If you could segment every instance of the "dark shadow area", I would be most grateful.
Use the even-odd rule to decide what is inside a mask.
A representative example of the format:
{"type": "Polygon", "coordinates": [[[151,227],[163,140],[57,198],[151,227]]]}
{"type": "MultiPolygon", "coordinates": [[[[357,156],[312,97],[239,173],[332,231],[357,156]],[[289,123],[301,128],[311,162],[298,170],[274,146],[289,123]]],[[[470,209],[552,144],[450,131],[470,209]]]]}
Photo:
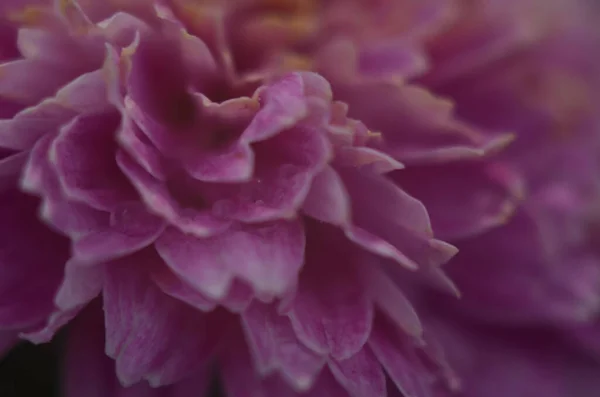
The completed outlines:
{"type": "Polygon", "coordinates": [[[57,354],[53,345],[47,345],[35,346],[27,343],[23,343],[9,352],[0,363],[0,397],[59,397],[58,392],[59,368],[57,354]]]}

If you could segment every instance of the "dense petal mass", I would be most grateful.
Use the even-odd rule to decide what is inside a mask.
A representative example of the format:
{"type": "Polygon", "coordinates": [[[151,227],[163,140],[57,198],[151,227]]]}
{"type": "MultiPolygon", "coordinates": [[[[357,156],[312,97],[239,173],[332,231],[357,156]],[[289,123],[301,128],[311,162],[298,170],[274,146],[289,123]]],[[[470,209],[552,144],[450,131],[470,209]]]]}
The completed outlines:
{"type": "Polygon", "coordinates": [[[598,256],[599,120],[594,108],[600,83],[596,50],[600,38],[581,0],[470,1],[456,0],[206,0],[9,0],[0,9],[0,351],[12,345],[17,335],[35,343],[48,342],[67,325],[65,393],[67,397],[98,396],[200,397],[217,377],[228,397],[449,397],[515,396],[588,397],[582,385],[594,386],[599,369],[575,350],[582,347],[595,353],[600,303],[600,260],[598,256]],[[536,338],[537,330],[552,331],[552,338],[536,338]],[[439,291],[463,294],[460,302],[439,291]],[[572,367],[561,373],[561,361],[572,367]]]}
{"type": "MultiPolygon", "coordinates": [[[[42,1],[28,9],[11,8],[9,25],[16,49],[13,55],[8,40],[0,94],[21,106],[0,121],[2,188],[8,218],[1,265],[11,274],[0,291],[3,306],[0,327],[37,343],[46,342],[71,321],[67,366],[76,367],[67,378],[67,393],[181,395],[207,386],[213,363],[221,363],[225,388],[238,396],[245,392],[234,387],[245,376],[270,395],[306,393],[386,397],[388,388],[385,368],[369,345],[375,315],[388,318],[402,340],[420,342],[422,327],[409,299],[383,266],[407,272],[441,267],[457,250],[435,238],[425,206],[390,180],[388,173],[405,166],[383,147],[382,136],[354,118],[347,104],[335,100],[330,82],[315,72],[273,70],[273,46],[261,55],[261,72],[252,76],[239,51],[239,43],[222,41],[232,22],[214,19],[214,26],[201,28],[189,16],[197,12],[209,14],[210,8],[191,10],[188,1],[126,1],[102,6],[96,1],[42,1]],[[100,355],[101,344],[113,363],[100,355]],[[93,381],[81,384],[84,375],[93,381]]],[[[363,37],[366,49],[362,68],[378,75],[395,68],[414,70],[412,56],[401,51],[389,59],[385,70],[371,70],[386,47],[371,46],[363,37]]],[[[222,8],[235,19],[251,16],[241,5],[222,8]]]]}

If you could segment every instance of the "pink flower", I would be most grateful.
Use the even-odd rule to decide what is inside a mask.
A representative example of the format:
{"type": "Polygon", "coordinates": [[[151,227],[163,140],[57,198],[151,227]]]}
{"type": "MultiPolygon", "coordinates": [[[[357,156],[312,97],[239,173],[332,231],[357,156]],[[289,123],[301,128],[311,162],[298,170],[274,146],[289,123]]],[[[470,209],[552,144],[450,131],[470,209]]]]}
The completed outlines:
{"type": "Polygon", "coordinates": [[[17,337],[37,343],[48,342],[67,325],[65,395],[197,397],[218,377],[227,396],[423,397],[516,395],[587,396],[581,386],[599,369],[576,350],[582,346],[596,348],[599,268],[596,247],[598,120],[593,105],[598,86],[597,31],[583,2],[553,1],[379,0],[205,0],[10,0],[0,5],[0,231],[0,350],[8,348],[17,337]],[[562,361],[574,368],[558,380],[562,361]],[[556,338],[535,338],[539,331],[555,333],[556,338]],[[489,372],[476,377],[477,370],[488,365],[489,372]]]}
{"type": "MultiPolygon", "coordinates": [[[[386,174],[405,166],[383,150],[382,136],[346,114],[349,106],[334,99],[329,82],[313,72],[242,75],[228,63],[227,47],[219,40],[219,25],[196,31],[177,16],[178,8],[157,2],[125,2],[119,10],[98,2],[58,1],[54,4],[6,6],[7,29],[16,34],[16,50],[2,65],[3,83],[0,93],[13,107],[0,124],[0,145],[7,151],[2,160],[3,274],[0,326],[36,343],[49,341],[58,329],[79,316],[71,329],[67,389],[69,395],[86,395],[103,386],[109,395],[120,389],[101,352],[113,359],[118,380],[130,394],[147,387],[147,381],[159,393],[198,393],[211,381],[213,363],[231,396],[262,392],[270,395],[301,392],[385,396],[388,390],[452,386],[453,379],[437,372],[445,367],[442,357],[429,355],[420,320],[391,274],[422,274],[429,282],[448,283],[440,268],[457,250],[434,237],[425,207],[395,184],[386,174]]],[[[407,133],[409,156],[431,159],[454,147],[441,141],[444,125],[453,123],[445,117],[431,125],[432,142],[407,133]]],[[[408,124],[435,110],[436,100],[409,86],[398,100],[408,124]]],[[[477,134],[457,125],[455,133],[463,151],[476,152],[477,134]]]]}

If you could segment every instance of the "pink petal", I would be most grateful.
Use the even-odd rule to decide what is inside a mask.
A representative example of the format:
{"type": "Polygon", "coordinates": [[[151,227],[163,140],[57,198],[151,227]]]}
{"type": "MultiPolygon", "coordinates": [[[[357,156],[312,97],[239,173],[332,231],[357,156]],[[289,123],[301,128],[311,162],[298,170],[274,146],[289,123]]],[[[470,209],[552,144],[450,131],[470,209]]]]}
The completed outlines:
{"type": "Polygon", "coordinates": [[[69,201],[65,198],[57,178],[49,164],[48,153],[54,135],[47,135],[40,139],[35,145],[23,172],[21,183],[23,190],[41,195],[43,199],[40,214],[41,218],[53,227],[65,234],[74,237],[98,228],[100,226],[107,225],[109,221],[109,213],[95,210],[84,204],[69,201]]]}
{"type": "Polygon", "coordinates": [[[405,255],[411,260],[426,268],[438,266],[448,261],[458,251],[453,247],[434,239],[429,217],[423,204],[405,192],[383,176],[354,171],[346,171],[342,173],[346,187],[353,198],[353,220],[358,227],[390,243],[401,253],[405,255]]]}
{"type": "Polygon", "coordinates": [[[303,204],[302,211],[308,215],[318,220],[336,225],[347,225],[350,220],[351,211],[350,204],[350,198],[341,179],[335,170],[328,166],[318,174],[317,174],[313,180],[310,190],[303,204]]]}
{"type": "Polygon", "coordinates": [[[317,225],[308,234],[313,238],[308,241],[306,263],[299,281],[296,293],[289,305],[289,316],[296,335],[306,346],[321,355],[330,356],[337,360],[342,360],[354,355],[361,350],[369,336],[374,313],[372,303],[366,294],[365,285],[357,268],[356,251],[340,232],[317,225]]]}
{"type": "Polygon", "coordinates": [[[78,261],[88,263],[97,263],[124,256],[140,250],[153,243],[161,234],[165,227],[164,221],[147,211],[143,204],[135,202],[121,205],[111,214],[108,227],[90,231],[76,239],[73,244],[73,255],[78,261]]]}
{"type": "Polygon", "coordinates": [[[144,170],[155,178],[162,180],[166,180],[166,172],[164,167],[162,154],[157,149],[140,130],[130,117],[122,115],[123,119],[117,137],[121,146],[144,170]]]}
{"type": "Polygon", "coordinates": [[[393,281],[387,273],[375,262],[372,266],[364,270],[363,275],[368,286],[368,290],[371,298],[377,307],[383,311],[393,322],[404,330],[408,334],[415,337],[420,337],[423,331],[422,325],[416,312],[411,303],[403,293],[400,286],[393,281]]]}
{"type": "Polygon", "coordinates": [[[403,396],[410,397],[423,397],[430,396],[431,391],[428,379],[431,375],[427,373],[415,351],[418,347],[415,342],[398,334],[394,326],[387,322],[380,319],[376,321],[369,343],[369,346],[377,359],[385,369],[389,377],[394,383],[395,387],[401,391],[403,396]]]}
{"type": "Polygon", "coordinates": [[[157,268],[152,271],[152,279],[165,294],[182,301],[202,311],[208,312],[213,310],[217,307],[217,302],[205,296],[192,287],[188,285],[172,272],[165,266],[157,266],[157,268]]]}
{"type": "MultiPolygon", "coordinates": [[[[107,265],[107,269],[103,296],[106,327],[106,350],[108,355],[116,359],[117,376],[124,385],[131,385],[145,378],[154,386],[169,384],[180,380],[194,371],[203,367],[209,359],[214,342],[207,332],[210,320],[207,315],[188,306],[162,293],[142,270],[157,260],[151,252],[144,252],[107,265]]],[[[211,326],[212,330],[219,332],[218,327],[211,326]]]]}
{"type": "Polygon", "coordinates": [[[207,197],[214,203],[213,212],[220,217],[247,222],[261,222],[292,217],[302,204],[309,191],[312,180],[325,166],[331,154],[331,148],[325,136],[312,129],[298,127],[265,141],[253,145],[256,156],[256,161],[253,178],[250,182],[234,185],[212,185],[206,191],[207,197]]]}
{"type": "Polygon", "coordinates": [[[404,169],[404,165],[386,154],[376,149],[365,147],[341,147],[336,154],[335,163],[341,166],[350,166],[366,168],[375,173],[387,173],[396,170],[404,169]]]}
{"type": "Polygon", "coordinates": [[[297,339],[288,319],[277,314],[274,308],[260,303],[254,302],[242,315],[245,332],[258,370],[265,375],[278,370],[294,388],[300,390],[306,390],[310,388],[321,370],[324,363],[324,359],[315,354],[302,345],[297,339]]]}
{"type": "Polygon", "coordinates": [[[244,182],[250,179],[252,175],[254,160],[254,154],[248,146],[242,145],[233,145],[222,153],[208,154],[199,153],[191,159],[185,161],[184,166],[190,175],[196,179],[208,182],[244,182]]]}
{"type": "Polygon", "coordinates": [[[211,376],[211,371],[204,370],[196,372],[191,376],[172,385],[158,388],[151,387],[145,382],[139,383],[130,387],[122,387],[115,375],[114,362],[104,353],[104,327],[101,309],[98,305],[84,311],[69,329],[69,336],[67,340],[65,367],[65,380],[63,386],[65,397],[105,397],[109,396],[130,397],[196,397],[208,390],[211,376]]]}
{"type": "Polygon", "coordinates": [[[257,114],[242,135],[242,140],[246,142],[256,142],[266,140],[287,129],[293,126],[305,116],[308,110],[306,104],[304,93],[304,82],[300,74],[291,74],[266,87],[257,92],[259,99],[263,105],[257,114]]]}
{"type": "Polygon", "coordinates": [[[19,60],[11,61],[0,64],[0,73],[3,77],[0,81],[0,97],[9,98],[25,105],[32,105],[42,100],[55,94],[58,89],[77,75],[71,70],[50,65],[34,60],[21,59],[19,60]]]}
{"type": "Polygon", "coordinates": [[[38,139],[47,134],[57,131],[59,127],[76,116],[77,112],[51,100],[47,100],[33,107],[27,108],[20,112],[13,118],[0,120],[0,146],[16,150],[23,150],[31,148],[35,144],[38,139]]]}
{"type": "Polygon", "coordinates": [[[353,356],[343,360],[333,360],[328,363],[330,370],[335,378],[352,396],[363,397],[386,397],[386,377],[380,364],[377,359],[368,348],[364,348],[353,356]]]}
{"type": "Polygon", "coordinates": [[[224,296],[235,276],[239,277],[250,284],[256,292],[277,296],[282,294],[295,283],[304,259],[304,231],[300,221],[281,221],[268,224],[235,227],[217,236],[202,239],[182,233],[171,227],[156,241],[156,248],[169,267],[184,280],[208,296],[219,299],[224,296]]]}
{"type": "Polygon", "coordinates": [[[229,227],[230,222],[218,219],[211,214],[204,211],[179,205],[171,195],[165,183],[155,178],[134,161],[124,152],[117,153],[117,162],[120,168],[129,179],[138,191],[143,202],[147,205],[148,209],[164,218],[184,232],[189,233],[202,238],[219,233],[229,227]]]}
{"type": "Polygon", "coordinates": [[[64,127],[54,141],[50,149],[50,161],[55,170],[67,197],[73,200],[83,202],[97,209],[110,211],[124,202],[135,200],[137,196],[135,191],[121,173],[115,160],[116,150],[114,138],[119,121],[118,113],[110,112],[76,117],[71,123],[64,127]]]}

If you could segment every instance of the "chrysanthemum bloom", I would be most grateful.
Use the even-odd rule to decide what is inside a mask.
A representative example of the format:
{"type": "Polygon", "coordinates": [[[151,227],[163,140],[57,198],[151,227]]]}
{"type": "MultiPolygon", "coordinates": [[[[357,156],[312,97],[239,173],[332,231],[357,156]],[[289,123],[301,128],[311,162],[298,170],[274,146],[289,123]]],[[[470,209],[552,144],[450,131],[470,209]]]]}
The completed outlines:
{"type": "MultiPolygon", "coordinates": [[[[447,103],[416,87],[405,86],[396,79],[413,69],[393,68],[394,80],[363,68],[354,44],[363,42],[349,33],[346,40],[333,41],[329,52],[311,44],[306,50],[316,69],[330,76],[345,103],[335,101],[328,80],[312,72],[285,73],[278,63],[238,64],[244,57],[226,28],[237,20],[224,19],[218,3],[207,2],[201,11],[195,2],[127,1],[111,2],[3,2],[2,64],[0,68],[2,211],[0,326],[10,343],[15,334],[37,343],[49,341],[58,329],[75,319],[68,333],[66,394],[70,396],[130,394],[186,396],[203,393],[216,370],[229,396],[294,394],[352,396],[416,395],[455,388],[456,382],[436,344],[430,341],[401,287],[424,282],[452,289],[440,268],[457,250],[434,237],[426,208],[386,175],[404,167],[402,160],[415,166],[465,158],[476,158],[507,143],[505,136],[487,138],[483,132],[454,119],[447,103]],[[328,54],[346,55],[347,68],[336,74],[328,54]],[[371,106],[381,99],[382,109],[371,106]]],[[[464,183],[465,193],[490,186],[498,189],[494,203],[446,227],[449,235],[491,227],[512,199],[511,178],[503,169],[470,166],[474,183],[464,183]]],[[[250,12],[237,2],[225,11],[250,12]]],[[[443,212],[446,195],[431,207],[443,212]]],[[[422,182],[433,186],[439,179],[433,174],[422,182]]],[[[265,55],[280,47],[265,43],[265,55]]]]}
{"type": "MultiPolygon", "coordinates": [[[[70,322],[65,391],[68,395],[199,395],[216,371],[230,396],[260,395],[407,396],[444,395],[459,385],[431,334],[447,344],[466,345],[461,331],[455,339],[447,323],[424,330],[403,291],[416,292],[424,283],[449,290],[455,288],[439,269],[456,251],[434,237],[427,210],[431,214],[436,237],[469,239],[504,223],[523,198],[530,174],[508,154],[491,159],[482,157],[502,151],[515,132],[522,138],[521,118],[493,102],[490,106],[505,123],[490,122],[477,99],[463,102],[461,77],[476,70],[484,81],[499,74],[488,64],[511,57],[514,44],[520,53],[527,28],[541,26],[525,6],[498,2],[426,1],[194,1],[13,1],[3,4],[0,78],[2,215],[0,326],[9,344],[16,334],[35,342],[49,341],[60,327],[70,322]],[[418,77],[433,90],[456,98],[458,114],[454,114],[452,103],[406,81],[418,77]],[[490,28],[489,35],[479,35],[475,28],[490,28]],[[490,13],[497,25],[480,18],[490,13]],[[466,27],[453,35],[452,24],[466,27]]],[[[476,356],[475,344],[460,350],[470,357],[476,356]]],[[[469,377],[469,367],[457,365],[463,377],[469,377]]],[[[516,382],[515,393],[533,385],[516,382]]],[[[520,92],[506,100],[531,98],[520,92]]],[[[522,151],[538,146],[523,142],[522,151]]],[[[496,63],[501,76],[507,65],[496,63]]],[[[501,379],[492,375],[488,388],[501,379]]]]}

